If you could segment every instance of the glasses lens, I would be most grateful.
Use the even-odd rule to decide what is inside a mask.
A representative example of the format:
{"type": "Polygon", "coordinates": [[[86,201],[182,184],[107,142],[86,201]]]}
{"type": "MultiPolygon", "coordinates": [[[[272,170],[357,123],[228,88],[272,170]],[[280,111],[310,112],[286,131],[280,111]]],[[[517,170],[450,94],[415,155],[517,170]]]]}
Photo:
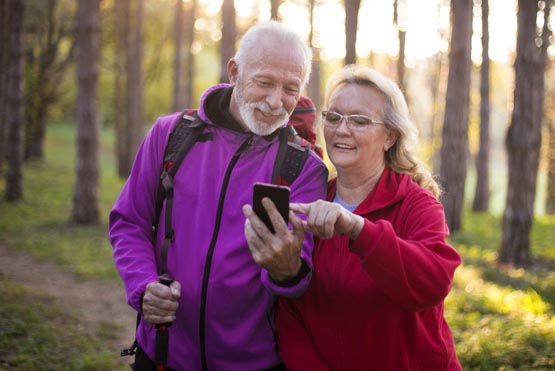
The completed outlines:
{"type": "Polygon", "coordinates": [[[341,121],[341,117],[343,117],[337,113],[330,111],[325,111],[324,110],[323,115],[324,120],[331,124],[337,124],[341,121]]]}
{"type": "Polygon", "coordinates": [[[349,120],[352,125],[357,128],[363,128],[367,127],[370,123],[370,119],[368,117],[361,115],[351,115],[350,117],[349,115],[349,120]]]}

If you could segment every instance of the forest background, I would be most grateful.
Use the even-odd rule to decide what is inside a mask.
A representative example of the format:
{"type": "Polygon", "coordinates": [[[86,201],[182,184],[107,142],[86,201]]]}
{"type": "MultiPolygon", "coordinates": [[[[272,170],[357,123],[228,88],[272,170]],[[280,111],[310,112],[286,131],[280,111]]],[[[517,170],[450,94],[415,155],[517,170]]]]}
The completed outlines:
{"type": "MultiPolygon", "coordinates": [[[[555,164],[555,14],[552,1],[462,0],[309,0],[190,0],[186,1],[164,0],[0,0],[0,173],[6,182],[0,183],[0,243],[12,248],[31,251],[35,256],[54,261],[87,279],[118,280],[111,263],[105,232],[108,211],[130,168],[138,144],[157,116],[197,105],[200,93],[215,82],[227,82],[224,65],[234,53],[237,41],[249,26],[260,20],[280,19],[306,36],[314,51],[313,73],[306,94],[322,109],[322,94],[328,74],[347,63],[369,64],[397,81],[407,97],[412,117],[420,131],[420,154],[446,189],[443,200],[454,243],[465,259],[446,309],[465,369],[551,369],[555,361],[555,164]],[[52,228],[55,233],[45,235],[45,227],[52,228]]],[[[16,344],[17,354],[28,363],[40,362],[42,357],[27,350],[12,324],[1,322],[0,364],[25,369],[21,360],[8,355],[16,344]]],[[[82,369],[97,369],[101,361],[73,355],[82,369]]]]}

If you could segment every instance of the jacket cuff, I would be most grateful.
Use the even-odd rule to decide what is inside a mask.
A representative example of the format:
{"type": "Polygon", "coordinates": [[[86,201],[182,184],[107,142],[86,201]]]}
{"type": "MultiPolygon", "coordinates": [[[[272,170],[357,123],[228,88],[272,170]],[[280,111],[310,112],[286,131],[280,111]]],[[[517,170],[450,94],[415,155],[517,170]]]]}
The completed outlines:
{"type": "Polygon", "coordinates": [[[312,275],[312,270],[311,263],[305,258],[301,257],[301,267],[297,276],[292,279],[285,282],[276,282],[272,280],[267,270],[263,269],[261,273],[261,280],[263,284],[270,293],[288,298],[295,298],[300,296],[307,288],[312,275]]]}
{"type": "Polygon", "coordinates": [[[298,274],[293,278],[285,281],[279,282],[274,281],[269,274],[269,279],[276,285],[280,286],[281,287],[287,288],[295,286],[301,282],[310,272],[310,269],[308,265],[304,259],[301,259],[301,267],[299,270],[298,274]]]}

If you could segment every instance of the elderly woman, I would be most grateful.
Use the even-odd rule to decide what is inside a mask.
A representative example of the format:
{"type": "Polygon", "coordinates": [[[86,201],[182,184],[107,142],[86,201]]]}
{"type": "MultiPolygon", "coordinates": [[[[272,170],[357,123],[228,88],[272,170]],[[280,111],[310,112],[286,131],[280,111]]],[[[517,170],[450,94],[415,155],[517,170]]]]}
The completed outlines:
{"type": "Polygon", "coordinates": [[[446,241],[448,231],[442,206],[438,201],[439,187],[417,158],[413,150],[416,139],[416,128],[409,118],[405,99],[396,84],[373,69],[360,66],[348,66],[332,74],[326,90],[326,110],[322,112],[324,135],[328,154],[337,171],[337,177],[329,182],[327,201],[290,205],[293,211],[306,215],[305,229],[314,233],[317,239],[314,255],[314,272],[310,286],[301,298],[280,301],[276,319],[280,351],[289,371],[326,370],[342,371],[371,370],[462,370],[455,351],[453,336],[444,318],[444,300],[450,291],[455,270],[461,262],[460,256],[446,241]]]}

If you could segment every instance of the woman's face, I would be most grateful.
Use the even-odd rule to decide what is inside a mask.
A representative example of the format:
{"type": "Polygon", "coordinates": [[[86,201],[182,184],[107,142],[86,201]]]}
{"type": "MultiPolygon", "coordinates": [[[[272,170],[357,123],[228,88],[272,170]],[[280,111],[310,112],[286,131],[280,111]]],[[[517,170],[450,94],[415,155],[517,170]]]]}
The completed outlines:
{"type": "MultiPolygon", "coordinates": [[[[324,134],[328,156],[338,170],[351,168],[366,169],[381,169],[385,161],[385,152],[394,144],[397,137],[396,133],[386,125],[373,123],[362,127],[348,124],[345,118],[334,125],[328,124],[324,118],[324,134]]],[[[353,115],[363,115],[375,122],[383,123],[385,99],[382,93],[374,87],[355,84],[349,84],[341,87],[332,95],[326,110],[335,112],[344,116],[353,115]]]]}

